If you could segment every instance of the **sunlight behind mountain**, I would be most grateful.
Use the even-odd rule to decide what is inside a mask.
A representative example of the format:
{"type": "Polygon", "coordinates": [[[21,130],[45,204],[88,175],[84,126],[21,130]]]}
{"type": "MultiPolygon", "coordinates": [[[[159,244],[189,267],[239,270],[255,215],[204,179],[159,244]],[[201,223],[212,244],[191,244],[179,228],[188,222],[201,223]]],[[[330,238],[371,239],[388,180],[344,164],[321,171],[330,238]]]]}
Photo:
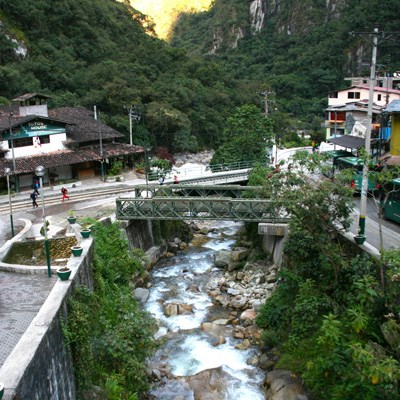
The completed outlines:
{"type": "Polygon", "coordinates": [[[213,2],[213,0],[130,0],[131,6],[152,18],[156,25],[155,30],[157,34],[160,38],[167,39],[171,29],[181,12],[198,12],[207,10],[213,2]]]}

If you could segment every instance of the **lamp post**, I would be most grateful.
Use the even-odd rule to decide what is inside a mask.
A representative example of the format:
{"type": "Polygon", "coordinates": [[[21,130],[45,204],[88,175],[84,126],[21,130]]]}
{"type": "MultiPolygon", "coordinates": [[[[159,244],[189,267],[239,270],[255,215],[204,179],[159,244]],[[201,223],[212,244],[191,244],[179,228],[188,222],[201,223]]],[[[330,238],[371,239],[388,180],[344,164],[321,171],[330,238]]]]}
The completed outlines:
{"type": "Polygon", "coordinates": [[[12,237],[14,237],[14,230],[13,219],[12,204],[11,199],[10,182],[9,178],[11,173],[11,169],[7,167],[6,169],[5,167],[5,173],[7,177],[7,183],[9,202],[10,215],[10,219],[11,233],[12,237]]]}
{"type": "Polygon", "coordinates": [[[19,190],[19,186],[18,177],[16,174],[16,165],[14,149],[14,140],[12,137],[12,125],[11,120],[12,122],[13,113],[10,113],[9,116],[9,133],[11,145],[12,154],[13,170],[14,177],[15,181],[15,190],[18,194],[19,190]]]}
{"type": "Polygon", "coordinates": [[[42,212],[43,226],[45,241],[45,249],[47,265],[48,276],[51,277],[50,253],[48,238],[47,233],[47,227],[45,214],[43,186],[43,177],[45,173],[45,168],[42,166],[38,166],[35,170],[36,175],[39,177],[40,183],[41,198],[42,204],[42,212]]]}

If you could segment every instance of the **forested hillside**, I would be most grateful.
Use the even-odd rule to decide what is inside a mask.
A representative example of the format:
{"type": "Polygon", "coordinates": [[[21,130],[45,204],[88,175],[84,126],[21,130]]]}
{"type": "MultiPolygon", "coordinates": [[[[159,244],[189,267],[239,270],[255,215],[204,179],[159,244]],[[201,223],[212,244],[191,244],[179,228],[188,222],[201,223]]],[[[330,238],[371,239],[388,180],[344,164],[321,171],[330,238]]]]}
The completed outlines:
{"type": "Polygon", "coordinates": [[[187,56],[185,51],[171,48],[168,44],[146,33],[144,26],[151,27],[146,17],[128,5],[111,0],[35,0],[0,0],[0,95],[3,103],[25,92],[39,92],[52,96],[51,106],[81,105],[91,109],[96,104],[104,120],[123,133],[128,134],[129,124],[127,106],[136,105],[141,115],[140,123],[134,126],[135,143],[141,144],[146,137],[152,142],[167,146],[176,150],[196,150],[200,147],[212,147],[217,143],[224,119],[236,105],[252,102],[256,96],[252,82],[235,79],[220,63],[187,56]]]}
{"type": "MultiPolygon", "coordinates": [[[[272,0],[215,0],[209,11],[182,15],[172,34],[172,46],[155,37],[153,21],[130,6],[130,1],[91,0],[0,0],[0,102],[5,103],[24,92],[39,92],[52,96],[51,106],[68,106],[79,105],[91,108],[96,104],[104,121],[128,136],[129,125],[128,110],[134,104],[140,115],[140,122],[134,124],[134,141],[138,144],[150,143],[167,146],[174,151],[195,151],[205,147],[215,147],[220,145],[225,118],[234,114],[237,106],[255,104],[262,112],[266,93],[275,135],[295,136],[298,129],[312,131],[314,135],[320,132],[328,92],[344,85],[343,77],[350,75],[369,75],[370,49],[367,39],[349,35],[349,31],[372,31],[375,23],[380,22],[380,29],[386,32],[395,31],[400,24],[395,0],[380,3],[375,0],[331,0],[327,2],[318,0],[276,2],[272,0]]],[[[378,52],[379,73],[392,72],[400,69],[399,36],[393,35],[391,40],[380,40],[378,52]]]]}
{"type": "MultiPolygon", "coordinates": [[[[377,22],[388,38],[390,32],[399,31],[400,17],[396,10],[398,2],[394,0],[382,2],[374,0],[332,0],[328,1],[312,0],[296,0],[281,2],[270,0],[252,0],[248,2],[232,0],[216,0],[213,8],[209,12],[183,15],[175,28],[173,46],[186,49],[192,53],[206,55],[215,54],[237,78],[261,80],[266,82],[265,90],[272,92],[271,98],[273,106],[280,114],[279,121],[286,121],[288,125],[293,125],[293,116],[297,121],[298,127],[317,128],[321,122],[328,92],[345,86],[344,76],[369,76],[371,53],[370,37],[352,36],[349,32],[372,32],[377,22]]],[[[400,70],[400,35],[392,35],[390,39],[380,39],[378,51],[378,74],[400,70]]]]}

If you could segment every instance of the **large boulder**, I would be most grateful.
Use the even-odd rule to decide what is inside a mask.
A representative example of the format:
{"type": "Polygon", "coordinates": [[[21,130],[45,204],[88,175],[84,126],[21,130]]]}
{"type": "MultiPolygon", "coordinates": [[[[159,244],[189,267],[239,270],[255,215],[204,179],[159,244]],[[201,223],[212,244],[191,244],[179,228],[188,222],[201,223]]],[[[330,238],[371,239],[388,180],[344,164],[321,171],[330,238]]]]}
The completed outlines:
{"type": "Polygon", "coordinates": [[[267,374],[265,384],[267,388],[266,397],[267,400],[306,400],[308,399],[306,395],[299,376],[287,370],[273,370],[267,374]]]}
{"type": "Polygon", "coordinates": [[[150,293],[148,289],[142,288],[136,288],[134,291],[134,298],[142,304],[146,303],[149,297],[150,293]]]}
{"type": "Polygon", "coordinates": [[[215,257],[214,263],[216,267],[221,268],[228,266],[230,260],[230,256],[231,252],[229,250],[223,249],[216,252],[215,257]]]}
{"type": "Polygon", "coordinates": [[[199,400],[224,400],[226,397],[226,393],[228,389],[227,385],[229,381],[227,374],[221,366],[217,368],[205,370],[200,372],[195,375],[184,378],[185,381],[193,391],[194,399],[199,400]]]}

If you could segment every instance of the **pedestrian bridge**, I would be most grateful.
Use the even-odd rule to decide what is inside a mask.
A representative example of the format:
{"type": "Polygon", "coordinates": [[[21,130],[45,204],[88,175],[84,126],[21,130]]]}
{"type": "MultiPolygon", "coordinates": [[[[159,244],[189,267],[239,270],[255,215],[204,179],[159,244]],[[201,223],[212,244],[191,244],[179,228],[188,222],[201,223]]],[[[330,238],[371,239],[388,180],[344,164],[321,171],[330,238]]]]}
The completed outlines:
{"type": "Polygon", "coordinates": [[[263,187],[246,187],[234,185],[221,186],[217,185],[190,185],[149,186],[141,185],[134,188],[135,197],[119,197],[116,201],[116,217],[120,220],[129,220],[133,219],[144,220],[222,220],[255,222],[286,223],[288,219],[287,215],[275,206],[271,200],[263,199],[258,196],[263,187]]]}

